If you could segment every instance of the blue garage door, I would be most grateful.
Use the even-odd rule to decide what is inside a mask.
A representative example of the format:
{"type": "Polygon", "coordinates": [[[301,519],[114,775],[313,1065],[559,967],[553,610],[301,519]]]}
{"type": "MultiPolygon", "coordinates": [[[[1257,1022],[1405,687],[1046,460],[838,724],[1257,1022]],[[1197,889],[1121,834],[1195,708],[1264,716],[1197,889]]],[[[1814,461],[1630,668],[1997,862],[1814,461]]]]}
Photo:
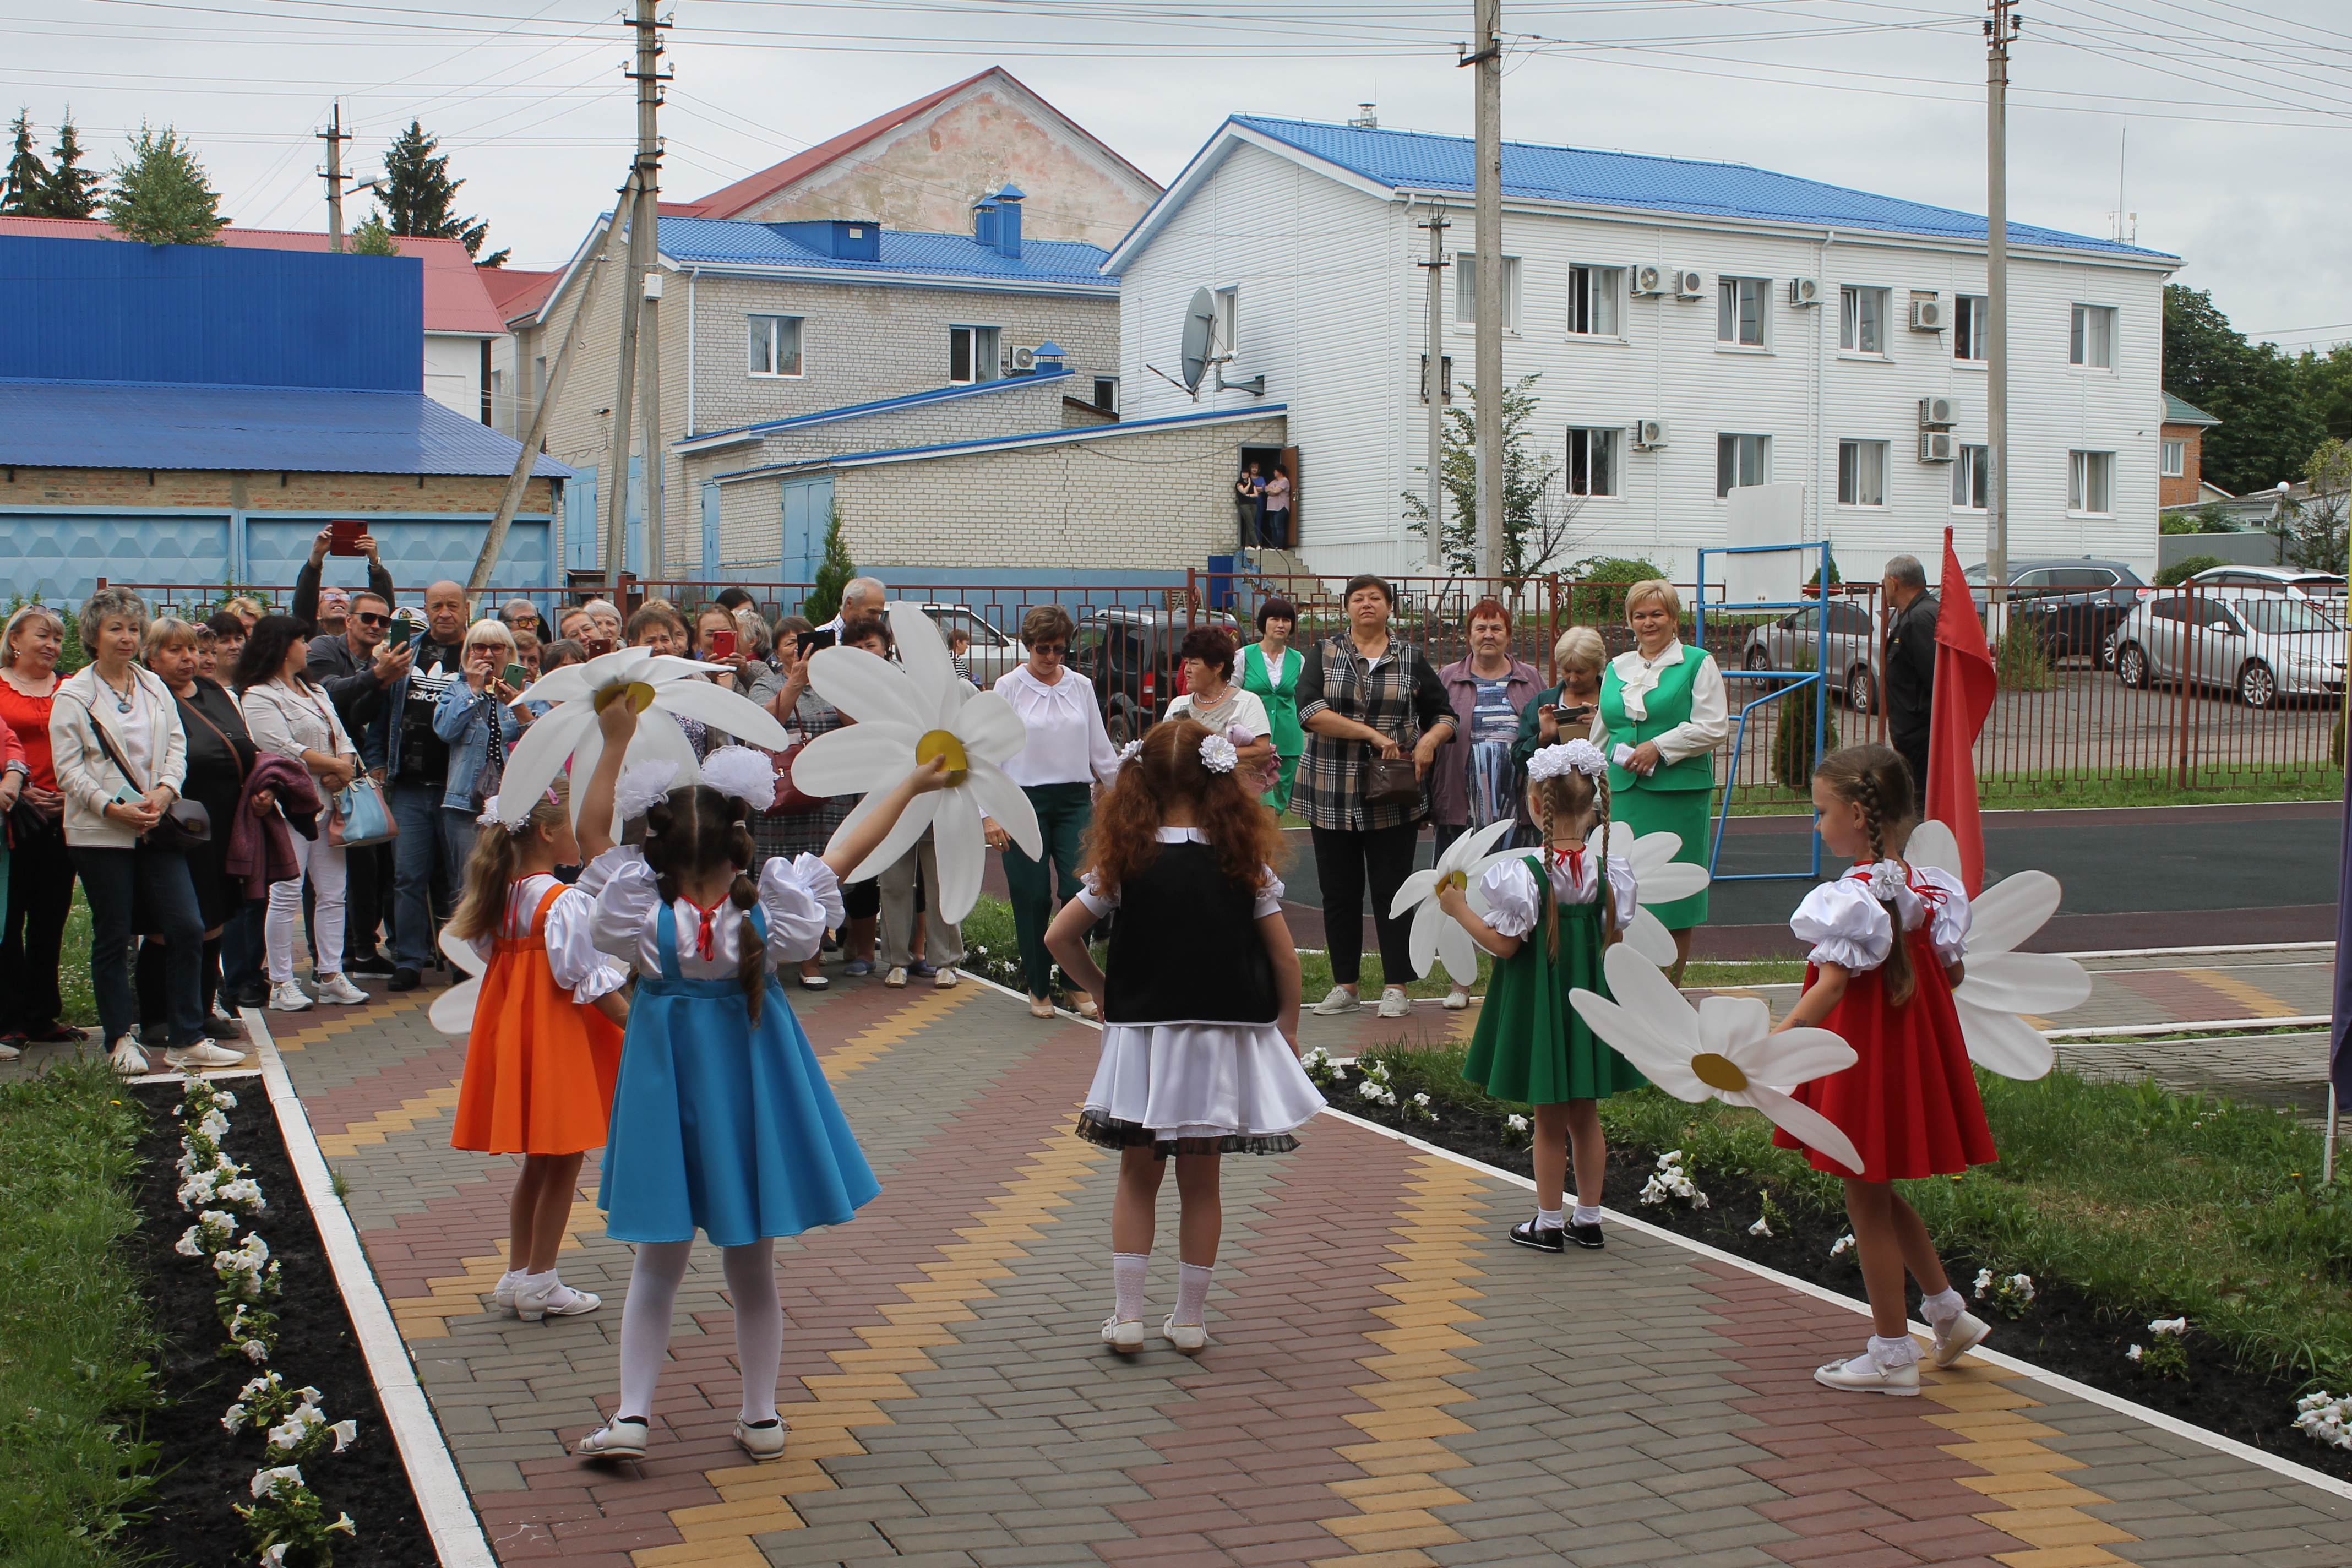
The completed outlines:
{"type": "Polygon", "coordinates": [[[781,580],[789,583],[809,583],[822,559],[833,505],[834,480],[831,475],[789,479],[782,481],[782,521],[781,580]]]}

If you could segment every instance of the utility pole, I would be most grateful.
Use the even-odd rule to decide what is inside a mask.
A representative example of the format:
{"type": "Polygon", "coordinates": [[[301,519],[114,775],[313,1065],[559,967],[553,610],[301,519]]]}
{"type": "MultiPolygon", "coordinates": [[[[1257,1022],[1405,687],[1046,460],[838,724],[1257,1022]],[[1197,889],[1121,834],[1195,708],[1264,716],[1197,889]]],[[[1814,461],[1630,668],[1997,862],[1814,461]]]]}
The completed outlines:
{"type": "Polygon", "coordinates": [[[2006,195],[2006,94],[2009,83],[2009,46],[2016,37],[2021,20],[2013,14],[2018,0],[1989,0],[1990,16],[1983,26],[1988,42],[1988,307],[1987,317],[1988,397],[1988,456],[1991,466],[1987,567],[1988,623],[1995,637],[2000,634],[2008,541],[2010,456],[2008,435],[2008,282],[2006,195]]]}
{"type": "MultiPolygon", "coordinates": [[[[660,391],[659,318],[663,277],[656,266],[642,274],[642,321],[639,336],[642,386],[638,400],[641,417],[641,440],[646,492],[646,575],[655,580],[667,577],[666,534],[666,450],[662,430],[660,391]]],[[[649,231],[657,233],[657,218],[648,222],[649,231]]]]}
{"type": "Polygon", "coordinates": [[[1476,47],[1458,63],[1475,67],[1475,210],[1474,241],[1476,258],[1474,342],[1475,446],[1476,548],[1479,573],[1498,579],[1502,574],[1502,321],[1506,288],[1502,253],[1500,0],[1475,0],[1476,47]]]}
{"type": "Polygon", "coordinates": [[[1427,353],[1424,372],[1424,388],[1427,405],[1427,563],[1434,574],[1445,570],[1443,468],[1445,385],[1443,332],[1443,281],[1445,267],[1443,235],[1451,226],[1434,201],[1428,204],[1429,220],[1420,226],[1430,233],[1429,260],[1419,264],[1427,273],[1427,353]]]}
{"type": "MultiPolygon", "coordinates": [[[[606,516],[605,579],[608,593],[617,603],[625,554],[632,411],[643,321],[647,316],[642,281],[655,262],[659,151],[656,114],[660,102],[660,31],[670,25],[656,19],[654,0],[636,0],[635,15],[626,23],[637,31],[634,68],[624,74],[637,86],[638,147],[630,182],[615,206],[613,222],[628,221],[628,259],[622,298],[622,327],[606,516]]],[[[649,536],[657,530],[652,501],[657,491],[658,453],[649,440],[642,456],[649,536]]],[[[658,429],[657,411],[647,421],[649,428],[658,429]]],[[[661,569],[657,561],[651,563],[656,576],[661,569]]]]}
{"type": "Polygon", "coordinates": [[[341,130],[340,103],[337,100],[331,108],[330,125],[326,131],[315,134],[326,143],[326,165],[321,176],[326,184],[331,253],[341,253],[343,249],[342,200],[341,145],[354,138],[341,130]]]}

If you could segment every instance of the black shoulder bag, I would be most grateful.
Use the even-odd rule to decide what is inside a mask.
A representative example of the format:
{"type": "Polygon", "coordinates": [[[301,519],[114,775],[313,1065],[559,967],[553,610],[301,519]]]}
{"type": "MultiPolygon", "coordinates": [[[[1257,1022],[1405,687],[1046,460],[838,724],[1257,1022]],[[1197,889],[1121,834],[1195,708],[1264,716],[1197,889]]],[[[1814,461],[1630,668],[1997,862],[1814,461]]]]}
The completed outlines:
{"type": "MultiPolygon", "coordinates": [[[[142,837],[153,847],[184,852],[208,843],[213,836],[208,812],[201,803],[176,797],[142,837]]],[[[85,712],[101,750],[132,790],[140,789],[124,759],[118,752],[92,711],[85,705],[85,712]]]]}

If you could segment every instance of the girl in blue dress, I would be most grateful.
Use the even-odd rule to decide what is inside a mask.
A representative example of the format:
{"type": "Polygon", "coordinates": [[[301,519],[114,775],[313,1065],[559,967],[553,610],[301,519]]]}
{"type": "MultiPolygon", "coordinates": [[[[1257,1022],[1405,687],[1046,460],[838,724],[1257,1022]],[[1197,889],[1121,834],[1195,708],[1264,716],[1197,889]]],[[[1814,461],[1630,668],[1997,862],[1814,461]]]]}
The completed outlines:
{"type": "Polygon", "coordinates": [[[880,1191],[775,976],[816,952],[824,930],[843,923],[838,879],[875,848],[916,794],[942,787],[946,773],[935,763],[903,782],[824,857],[772,858],[756,869],[749,822],[759,779],[736,780],[734,763],[751,763],[772,790],[772,767],[758,752],[716,752],[703,763],[704,782],[671,790],[646,805],[643,849],[610,843],[622,760],[638,720],[632,702],[615,701],[598,718],[605,745],[584,796],[578,838],[592,858],[579,887],[597,901],[592,934],[599,950],[634,963],[639,974],[623,1048],[599,1199],[612,1237],[637,1247],[621,1330],[618,1413],[576,1447],[586,1458],[643,1457],[656,1381],[667,1354],[675,1301],[698,1229],[719,1247],[734,1310],[743,1398],[733,1435],[755,1461],[782,1458],[785,1428],[774,1407],[783,1329],[773,1270],[773,1238],[845,1222],[880,1191]]]}

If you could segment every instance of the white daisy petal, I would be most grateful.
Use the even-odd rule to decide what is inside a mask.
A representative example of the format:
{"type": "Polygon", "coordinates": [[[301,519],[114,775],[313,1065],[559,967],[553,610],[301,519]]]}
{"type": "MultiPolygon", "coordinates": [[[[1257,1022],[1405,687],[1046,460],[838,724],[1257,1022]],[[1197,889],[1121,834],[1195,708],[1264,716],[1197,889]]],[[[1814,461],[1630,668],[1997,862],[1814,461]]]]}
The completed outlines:
{"type": "Polygon", "coordinates": [[[1443,917],[1442,912],[1436,947],[1438,957],[1454,981],[1465,986],[1475,984],[1477,977],[1477,946],[1468,931],[1456,921],[1443,917]]]}
{"type": "Polygon", "coordinates": [[[1969,1058],[1988,1070],[2011,1079],[2031,1081],[2045,1077],[2055,1063],[2052,1044],[2042,1033],[2015,1014],[1978,1006],[1965,996],[1966,985],[1953,998],[1969,1058]]]}
{"type": "Polygon", "coordinates": [[[1711,886],[1711,877],[1704,867],[1686,862],[1670,861],[1664,865],[1648,872],[1637,872],[1638,896],[1643,902],[1668,903],[1695,894],[1711,886]]]}
{"type": "Polygon", "coordinates": [[[940,887],[930,895],[936,898],[941,919],[959,923],[970,913],[981,891],[986,864],[985,843],[979,815],[961,790],[947,792],[940,800],[932,825],[940,887]]]}
{"type": "Polygon", "coordinates": [[[1945,871],[1958,880],[1963,877],[1963,864],[1958,841],[1950,827],[1940,820],[1930,819],[1919,823],[1913,830],[1904,847],[1903,859],[1916,867],[1929,867],[1945,871]]]}
{"type": "Polygon", "coordinates": [[[1041,857],[1044,844],[1033,806],[1024,792],[996,763],[968,754],[969,772],[963,789],[971,793],[979,809],[996,822],[1032,859],[1041,857]]]}
{"type": "Polygon", "coordinates": [[[886,721],[908,725],[919,733],[937,727],[935,710],[920,701],[916,689],[902,669],[862,648],[837,647],[816,651],[808,661],[809,681],[821,697],[861,722],[886,721]]]}
{"type": "Polygon", "coordinates": [[[934,728],[950,728],[963,700],[961,682],[936,623],[913,603],[891,600],[887,608],[900,662],[919,692],[929,700],[929,721],[934,728]]]}
{"type": "Polygon", "coordinates": [[[1706,1099],[1710,1091],[1688,1067],[1692,1053],[1680,1042],[1660,1032],[1652,1021],[1589,990],[1571,989],[1570,1004],[1596,1035],[1622,1055],[1655,1085],[1676,1099],[1693,1103],[1706,1099]]]}
{"type": "MultiPolygon", "coordinates": [[[[945,792],[936,791],[915,795],[877,848],[841,879],[845,883],[868,879],[889,868],[916,844],[924,831],[931,826],[945,792]]],[[[859,804],[861,809],[878,803],[889,792],[878,788],[859,804]]],[[[831,842],[838,842],[852,824],[846,819],[831,842]]]]}
{"type": "Polygon", "coordinates": [[[441,992],[428,1007],[428,1017],[434,1028],[446,1034],[465,1035],[471,1031],[482,985],[481,978],[476,975],[441,992]]]}
{"type": "Polygon", "coordinates": [[[1713,996],[1702,997],[1696,1007],[1700,1050],[1741,1061],[1742,1047],[1767,1036],[1770,1026],[1769,1006],[1759,997],[1713,996]]]}
{"type": "Polygon", "coordinates": [[[1408,932],[1408,952],[1416,975],[1426,975],[1431,972],[1438,952],[1440,924],[1458,925],[1437,906],[1433,899],[1413,907],[1412,921],[1408,932]]]}
{"type": "Polygon", "coordinates": [[[791,744],[791,739],[772,712],[740,694],[698,679],[677,682],[656,688],[655,708],[697,719],[711,729],[754,745],[780,751],[791,744]]]}
{"type": "Polygon", "coordinates": [[[509,755],[499,791],[502,801],[519,820],[564,769],[583,734],[594,731],[595,714],[584,697],[575,704],[558,707],[535,721],[509,755]]]}
{"type": "Polygon", "coordinates": [[[1671,967],[1679,955],[1673,935],[1646,906],[1637,907],[1635,918],[1625,930],[1623,942],[1654,965],[1661,969],[1671,967]]]}
{"type": "Polygon", "coordinates": [[[1434,868],[1411,873],[1401,887],[1392,903],[1389,917],[1392,920],[1403,919],[1408,910],[1433,897],[1441,873],[1434,868]]]}
{"type": "Polygon", "coordinates": [[[524,689],[520,695],[526,700],[557,705],[588,697],[595,689],[586,663],[567,666],[543,676],[524,689]]]}
{"type": "Polygon", "coordinates": [[[1963,984],[1954,994],[1966,996],[1974,1005],[1990,1010],[2042,1016],[2066,1011],[2087,1001],[2094,988],[2090,974],[2076,962],[2062,955],[1998,952],[1980,957],[1969,953],[1963,984]]]}
{"type": "Polygon", "coordinates": [[[1980,956],[2011,952],[2039,931],[2056,911],[2063,897],[2059,882],[2044,871],[2026,870],[2007,877],[1970,901],[1970,928],[1966,945],[1971,967],[1980,956]]]}
{"type": "Polygon", "coordinates": [[[1751,1079],[1786,1089],[1849,1068],[1858,1060],[1857,1052],[1843,1039],[1829,1030],[1799,1026],[1775,1034],[1760,1032],[1727,1053],[1751,1079]]]}
{"type": "Polygon", "coordinates": [[[979,693],[964,700],[949,726],[963,745],[968,756],[1001,763],[1019,752],[1026,742],[1025,725],[1008,701],[992,691],[979,693]]]}
{"type": "Polygon", "coordinates": [[[855,793],[873,787],[881,769],[897,769],[892,784],[912,767],[917,733],[908,725],[874,721],[831,731],[806,743],[795,756],[793,771],[793,784],[806,795],[824,796],[855,793]]]}
{"type": "Polygon", "coordinates": [[[1860,1175],[1864,1164],[1847,1134],[1825,1116],[1779,1089],[1753,1083],[1748,1089],[1722,1095],[1727,1102],[1744,1104],[1763,1112],[1773,1123],[1809,1146],[1860,1175]]]}

